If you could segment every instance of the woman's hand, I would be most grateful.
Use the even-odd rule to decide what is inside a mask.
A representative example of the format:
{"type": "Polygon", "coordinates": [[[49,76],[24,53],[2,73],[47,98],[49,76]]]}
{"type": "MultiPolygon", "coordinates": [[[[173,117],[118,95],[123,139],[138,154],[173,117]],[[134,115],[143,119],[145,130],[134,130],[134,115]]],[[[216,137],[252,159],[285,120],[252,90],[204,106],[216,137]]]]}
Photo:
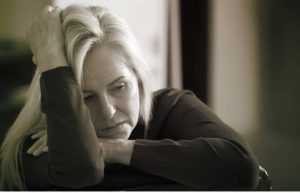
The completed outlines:
{"type": "Polygon", "coordinates": [[[40,154],[44,152],[48,152],[47,141],[47,131],[48,130],[44,129],[31,136],[32,139],[38,139],[35,142],[27,151],[28,154],[31,154],[35,156],[39,156],[40,154]]]}
{"type": "Polygon", "coordinates": [[[117,163],[129,166],[130,164],[132,154],[134,146],[135,140],[117,139],[99,138],[98,140],[100,145],[102,148],[105,162],[108,163],[117,163]]]}
{"type": "Polygon", "coordinates": [[[31,26],[27,31],[27,35],[33,55],[33,61],[37,66],[41,73],[48,70],[53,69],[60,66],[68,66],[65,54],[64,47],[64,36],[62,31],[62,27],[60,17],[61,9],[56,7],[56,8],[51,7],[47,6],[35,20],[31,26]]]}
{"type": "MultiPolygon", "coordinates": [[[[135,141],[135,140],[116,139],[100,138],[98,140],[101,147],[103,151],[104,159],[106,163],[117,163],[129,166],[132,154],[135,141]]],[[[47,141],[47,133],[46,129],[44,129],[31,136],[32,139],[37,139],[35,143],[27,150],[27,153],[35,156],[39,156],[40,154],[44,152],[48,152],[47,141]]]]}

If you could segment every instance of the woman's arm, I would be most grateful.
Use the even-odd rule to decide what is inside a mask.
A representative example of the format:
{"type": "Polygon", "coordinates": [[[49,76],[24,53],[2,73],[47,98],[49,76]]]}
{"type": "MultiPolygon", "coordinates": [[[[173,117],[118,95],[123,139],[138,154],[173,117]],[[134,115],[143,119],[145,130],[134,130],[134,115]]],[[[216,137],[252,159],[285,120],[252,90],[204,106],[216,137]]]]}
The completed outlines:
{"type": "MultiPolygon", "coordinates": [[[[68,66],[64,52],[63,37],[59,15],[61,11],[57,8],[51,11],[49,8],[44,10],[40,16],[33,24],[29,30],[29,38],[31,47],[38,70],[42,73],[40,80],[42,112],[46,114],[47,124],[48,146],[48,158],[47,177],[43,177],[43,179],[47,178],[50,184],[60,187],[77,188],[93,185],[100,182],[103,177],[104,163],[102,155],[102,151],[98,144],[98,140],[92,123],[88,109],[85,105],[83,99],[82,92],[75,80],[72,70],[68,66]]],[[[29,163],[24,160],[23,163],[25,180],[29,182],[39,177],[30,175],[30,170],[36,170],[35,165],[29,163]],[[34,168],[25,168],[30,166],[34,168]]],[[[36,164],[37,166],[42,164],[36,164]]]]}
{"type": "Polygon", "coordinates": [[[131,167],[147,173],[160,176],[174,181],[178,183],[195,187],[206,187],[206,190],[216,188],[236,190],[251,189],[256,186],[258,178],[258,164],[255,157],[246,143],[238,134],[222,122],[209,108],[193,95],[189,93],[184,93],[174,90],[170,90],[158,98],[154,106],[154,116],[149,128],[148,139],[137,139],[134,148],[131,160],[131,167]]]}
{"type": "Polygon", "coordinates": [[[128,165],[142,172],[162,177],[180,184],[201,190],[208,190],[212,189],[225,190],[244,190],[253,189],[256,185],[258,177],[258,166],[255,158],[250,149],[240,136],[216,117],[205,104],[189,93],[177,93],[174,90],[165,94],[169,97],[161,96],[156,102],[154,116],[149,129],[149,139],[125,140],[121,140],[99,139],[100,144],[104,151],[103,156],[108,163],[119,163],[124,165],[128,165]]]}
{"type": "Polygon", "coordinates": [[[28,149],[34,141],[30,139],[26,140],[24,148],[23,163],[24,173],[26,184],[31,188],[43,188],[39,184],[44,184],[47,188],[49,184],[60,187],[75,188],[80,188],[97,184],[103,179],[104,166],[103,153],[99,145],[90,117],[89,112],[83,101],[83,98],[80,90],[76,83],[70,68],[66,67],[61,67],[45,72],[41,77],[42,111],[46,114],[47,120],[47,134],[48,154],[43,154],[39,156],[33,156],[28,154],[28,149]]]}
{"type": "Polygon", "coordinates": [[[49,181],[57,186],[76,188],[92,185],[100,182],[103,176],[103,172],[104,166],[101,149],[99,146],[95,131],[91,121],[89,112],[84,103],[82,94],[74,79],[71,69],[67,67],[62,67],[50,71],[44,72],[41,79],[42,107],[42,111],[46,114],[48,131],[48,172],[49,181]]]}

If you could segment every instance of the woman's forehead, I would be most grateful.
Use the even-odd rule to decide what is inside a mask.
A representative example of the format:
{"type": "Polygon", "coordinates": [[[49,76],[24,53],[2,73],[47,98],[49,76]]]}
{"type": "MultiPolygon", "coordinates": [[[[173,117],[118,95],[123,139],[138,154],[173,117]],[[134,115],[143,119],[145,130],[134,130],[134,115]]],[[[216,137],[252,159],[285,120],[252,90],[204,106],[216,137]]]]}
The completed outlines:
{"type": "Polygon", "coordinates": [[[112,47],[103,46],[93,47],[93,49],[87,57],[84,64],[83,73],[83,85],[86,87],[93,87],[92,85],[106,86],[108,85],[120,77],[135,78],[135,75],[129,67],[129,65],[125,59],[123,53],[118,50],[120,49],[115,49],[112,47]]]}

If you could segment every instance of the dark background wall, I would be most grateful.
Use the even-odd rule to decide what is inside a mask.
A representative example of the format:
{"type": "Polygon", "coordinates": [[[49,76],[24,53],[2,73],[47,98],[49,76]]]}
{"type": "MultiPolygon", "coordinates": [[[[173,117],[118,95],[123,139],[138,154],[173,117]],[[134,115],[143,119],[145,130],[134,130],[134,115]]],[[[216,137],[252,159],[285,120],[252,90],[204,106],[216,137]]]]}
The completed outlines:
{"type": "Polygon", "coordinates": [[[271,131],[282,133],[286,135],[300,135],[300,65],[300,1],[294,0],[266,0],[259,2],[258,13],[258,17],[260,18],[258,31],[260,40],[259,43],[261,54],[260,59],[262,64],[260,67],[260,74],[262,83],[261,88],[262,103],[261,104],[263,108],[262,116],[262,120],[271,131]]]}
{"type": "Polygon", "coordinates": [[[243,135],[249,142],[257,156],[262,166],[266,168],[270,175],[274,190],[289,191],[300,190],[300,180],[298,174],[300,170],[300,52],[300,1],[296,0],[220,0],[212,0],[211,30],[209,69],[209,102],[219,116],[227,123],[243,135]]]}
{"type": "Polygon", "coordinates": [[[28,85],[33,75],[33,70],[34,66],[31,59],[32,55],[28,45],[26,41],[25,30],[31,23],[33,19],[45,5],[50,3],[51,0],[45,0],[41,1],[37,0],[20,1],[16,0],[1,0],[0,3],[0,142],[7,129],[13,121],[23,105],[26,95],[28,85]]]}
{"type": "Polygon", "coordinates": [[[33,75],[33,70],[34,66],[31,59],[32,55],[30,51],[27,46],[15,40],[7,39],[0,38],[0,102],[0,142],[1,142],[5,132],[14,120],[17,115],[22,107],[26,96],[26,92],[28,88],[28,85],[33,75]]]}
{"type": "Polygon", "coordinates": [[[300,1],[296,0],[265,0],[258,2],[257,7],[259,44],[260,64],[259,68],[260,72],[260,104],[261,108],[260,117],[261,128],[256,137],[259,141],[254,139],[252,142],[262,162],[268,167],[273,180],[275,190],[300,190],[300,178],[299,178],[300,164],[300,69],[300,1]]]}

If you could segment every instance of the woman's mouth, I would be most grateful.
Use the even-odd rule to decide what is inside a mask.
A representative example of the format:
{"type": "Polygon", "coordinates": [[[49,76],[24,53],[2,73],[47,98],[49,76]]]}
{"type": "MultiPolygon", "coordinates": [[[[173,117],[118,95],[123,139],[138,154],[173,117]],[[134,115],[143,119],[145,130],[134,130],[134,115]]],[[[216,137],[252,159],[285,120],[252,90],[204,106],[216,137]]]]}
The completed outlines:
{"type": "Polygon", "coordinates": [[[125,122],[125,121],[121,122],[120,122],[116,124],[115,124],[112,126],[110,126],[106,128],[99,130],[102,131],[113,129],[121,126],[126,123],[125,122]]]}
{"type": "Polygon", "coordinates": [[[99,137],[108,138],[119,138],[125,134],[127,134],[128,130],[126,126],[127,122],[125,121],[123,122],[121,122],[109,127],[103,129],[99,129],[97,132],[97,136],[99,137]]]}

